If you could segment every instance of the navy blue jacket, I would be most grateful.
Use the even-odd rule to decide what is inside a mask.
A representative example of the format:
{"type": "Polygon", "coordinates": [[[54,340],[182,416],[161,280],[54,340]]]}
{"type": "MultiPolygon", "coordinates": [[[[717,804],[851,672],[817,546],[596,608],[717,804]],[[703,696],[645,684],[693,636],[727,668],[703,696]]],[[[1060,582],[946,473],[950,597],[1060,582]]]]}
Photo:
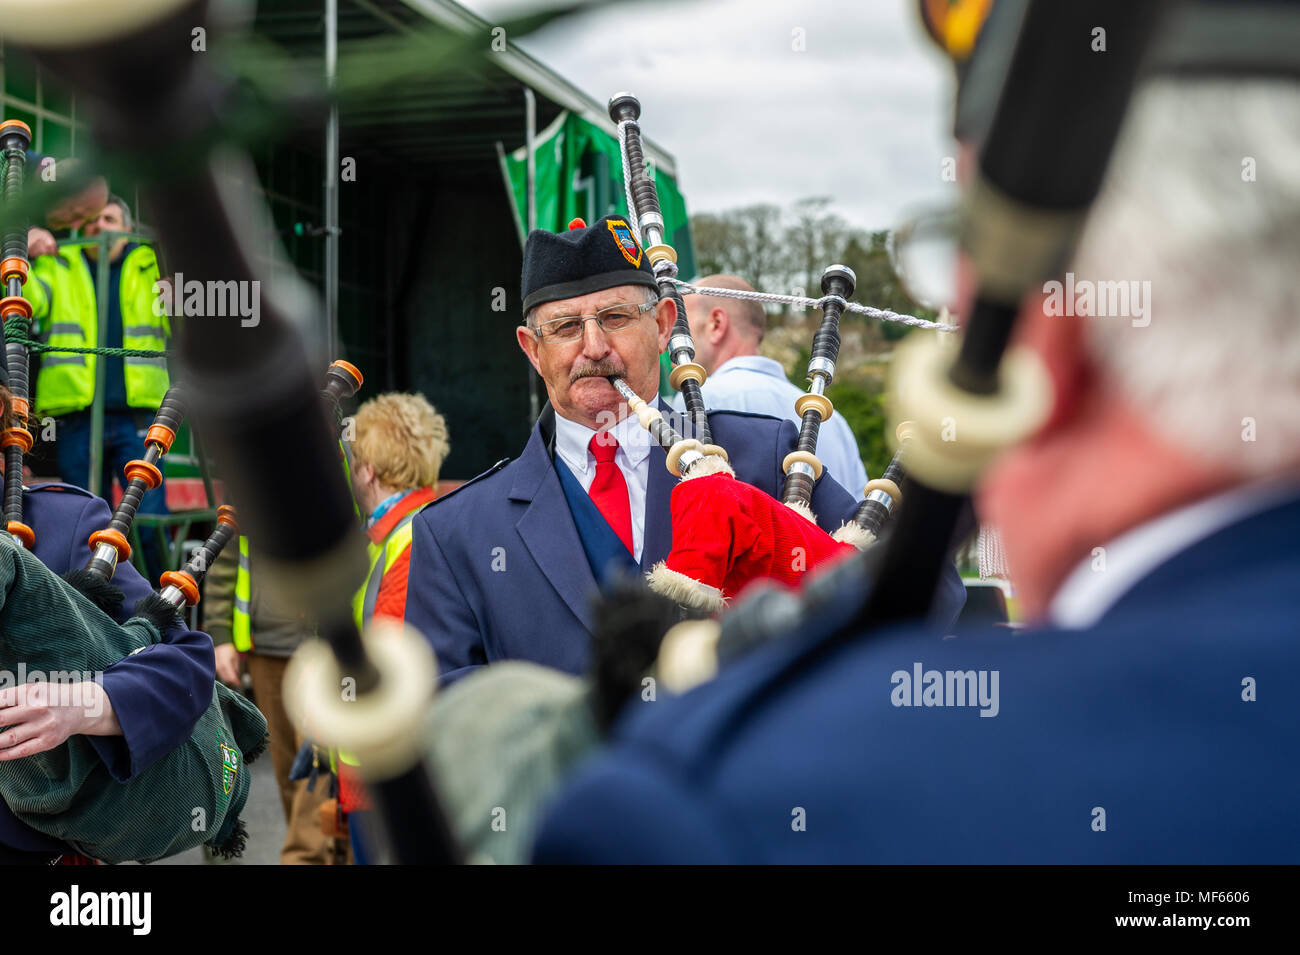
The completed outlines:
{"type": "MultiPolygon", "coordinates": [[[[548,406],[519,460],[501,464],[427,507],[414,522],[405,619],[432,641],[444,679],[456,679],[469,667],[507,659],[528,660],[576,674],[586,670],[593,625],[592,603],[598,588],[547,445],[548,406]]],[[[791,422],[744,412],[719,411],[708,414],[714,441],[726,448],[737,476],[779,499],[784,485],[783,459],[795,446],[797,431],[791,422]]],[[[651,452],[641,570],[665,559],[672,547],[669,497],[678,480],[665,468],[666,453],[656,445],[651,452]]],[[[852,517],[858,502],[826,472],[815,488],[811,504],[821,527],[831,533],[852,517]]],[[[946,580],[945,604],[954,620],[965,598],[954,569],[946,580]]],[[[681,434],[687,429],[679,415],[660,402],[660,408],[681,434]]]]}
{"type": "Polygon", "coordinates": [[[713,683],[675,700],[630,704],[611,751],[588,764],[554,805],[534,847],[537,862],[1028,863],[1218,864],[1300,862],[1300,703],[1293,689],[1300,683],[1300,503],[1299,497],[1214,534],[1170,559],[1138,583],[1090,630],[986,634],[945,640],[917,628],[853,642],[817,657],[833,621],[810,621],[796,638],[743,660],[713,683]],[[999,673],[998,715],[984,718],[978,706],[901,706],[899,671],[911,674],[918,663],[927,671],[986,671],[999,673]]]}
{"type": "MultiPolygon", "coordinates": [[[[212,639],[203,633],[174,627],[164,635],[164,640],[122,660],[104,670],[102,683],[124,735],[88,738],[114,777],[120,781],[130,780],[186,740],[210,702],[216,673],[212,639]]],[[[83,567],[92,555],[88,543],[91,533],[107,526],[112,516],[105,501],[72,485],[50,484],[24,489],[24,518],[37,537],[33,554],[57,575],[83,567]]],[[[0,801],[0,844],[28,851],[63,851],[66,847],[18,822],[0,801]]],[[[153,590],[129,562],[121,562],[112,581],[126,594],[116,618],[120,623],[128,619],[136,602],[153,590]]]]}

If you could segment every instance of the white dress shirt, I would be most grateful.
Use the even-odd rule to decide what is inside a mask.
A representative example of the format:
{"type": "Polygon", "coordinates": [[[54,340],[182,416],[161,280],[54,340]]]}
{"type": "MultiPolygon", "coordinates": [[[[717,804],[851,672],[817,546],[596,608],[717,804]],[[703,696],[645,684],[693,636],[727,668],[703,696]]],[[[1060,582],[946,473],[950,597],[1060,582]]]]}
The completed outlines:
{"type": "MultiPolygon", "coordinates": [[[[641,426],[635,414],[630,414],[609,431],[619,444],[614,461],[623,474],[628,488],[634,547],[633,557],[640,562],[645,536],[645,512],[650,463],[650,452],[655,439],[641,426]]],[[[596,431],[556,414],[555,445],[556,452],[589,494],[596,473],[596,462],[588,447],[596,431]]]]}
{"type": "MultiPolygon", "coordinates": [[[[795,414],[795,402],[804,392],[790,382],[778,361],[757,355],[730,358],[711,373],[702,387],[705,407],[710,410],[733,410],[760,413],[790,420],[799,426],[802,420],[795,414]]],[[[835,414],[820,427],[816,454],[836,481],[855,497],[861,498],[868,479],[853,432],[841,414],[835,414]]],[[[684,397],[678,394],[673,405],[680,411],[684,411],[684,397]]]]}
{"type": "Polygon", "coordinates": [[[1049,619],[1056,626],[1069,629],[1091,628],[1131,589],[1163,563],[1217,532],[1300,494],[1300,487],[1293,480],[1279,481],[1274,480],[1241,486],[1203,499],[1153,519],[1104,544],[1104,569],[1093,569],[1095,558],[1090,555],[1075,568],[1056,592],[1049,607],[1049,619]]]}

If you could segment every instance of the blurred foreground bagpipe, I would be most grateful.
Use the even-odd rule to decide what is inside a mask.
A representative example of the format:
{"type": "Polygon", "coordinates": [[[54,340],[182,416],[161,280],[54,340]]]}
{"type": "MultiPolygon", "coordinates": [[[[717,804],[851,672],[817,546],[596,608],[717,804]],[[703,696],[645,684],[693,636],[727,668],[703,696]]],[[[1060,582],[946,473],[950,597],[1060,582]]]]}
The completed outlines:
{"type": "MultiPolygon", "coordinates": [[[[664,654],[672,643],[704,679],[725,655],[730,627],[738,647],[764,641],[817,614],[828,591],[851,595],[829,646],[926,613],[963,499],[988,456],[1036,428],[1048,406],[1046,376],[1030,359],[1004,354],[1020,299],[1061,263],[1097,190],[1160,6],[1108,0],[1082,8],[1038,0],[1025,14],[966,214],[965,244],[980,281],[960,349],[925,340],[898,357],[893,394],[895,419],[913,421],[900,500],[884,488],[895,529],[881,545],[842,559],[799,597],[784,597],[780,612],[754,613],[764,595],[742,603],[722,621],[687,621],[696,637],[674,637],[681,610],[672,600],[606,600],[597,612],[597,643],[631,634],[645,656],[597,651],[594,679],[586,681],[525,664],[499,664],[457,683],[429,710],[437,670],[426,641],[408,629],[389,623],[358,635],[349,604],[364,575],[364,548],[299,333],[309,322],[307,299],[277,293],[255,329],[220,321],[190,322],[182,332],[179,360],[196,424],[217,455],[273,585],[312,613],[328,642],[302,648],[285,679],[293,713],[307,734],[357,757],[391,858],[403,862],[460,862],[467,847],[500,860],[526,855],[530,816],[577,759],[589,752],[649,672],[665,677],[664,654]],[[491,826],[493,800],[508,791],[526,793],[505,834],[491,826]],[[1086,40],[1095,22],[1112,24],[1107,55],[1093,55],[1086,40]],[[955,410],[963,425],[956,442],[942,442],[936,414],[955,410]],[[432,783],[433,767],[455,813],[456,834],[432,783]]],[[[256,275],[244,241],[257,200],[229,183],[256,181],[246,159],[230,149],[222,118],[232,84],[190,51],[190,32],[205,21],[205,4],[160,0],[146,10],[113,8],[70,24],[52,3],[35,12],[16,2],[0,2],[10,40],[24,45],[86,98],[99,140],[141,169],[157,168],[160,153],[185,160],[154,175],[147,190],[159,232],[177,269],[194,278],[247,281],[256,275]],[[170,138],[167,151],[156,148],[160,129],[170,138]]],[[[723,452],[712,445],[671,258],[635,131],[636,100],[619,96],[610,107],[627,150],[639,228],[661,288],[677,310],[670,346],[693,433],[684,445],[654,410],[623,394],[686,477],[673,499],[698,481],[731,481],[723,452]]],[[[800,455],[786,460],[792,496],[817,478],[810,441],[830,410],[816,397],[831,377],[823,364],[801,409],[800,455]]],[[[732,507],[802,533],[815,526],[793,508],[740,491],[732,507]]],[[[707,579],[681,574],[728,597],[746,573],[724,542],[707,579]]],[[[844,296],[847,275],[829,273],[825,329],[844,296]]],[[[831,338],[820,330],[816,358],[824,363],[831,338]]]]}

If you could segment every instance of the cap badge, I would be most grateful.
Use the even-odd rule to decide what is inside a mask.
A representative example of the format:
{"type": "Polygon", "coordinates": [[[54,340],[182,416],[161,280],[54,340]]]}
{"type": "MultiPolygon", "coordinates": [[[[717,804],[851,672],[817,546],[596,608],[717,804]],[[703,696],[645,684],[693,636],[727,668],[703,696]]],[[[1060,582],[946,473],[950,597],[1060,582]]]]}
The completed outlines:
{"type": "Polygon", "coordinates": [[[628,224],[623,219],[608,219],[607,225],[619,249],[627,261],[635,268],[640,268],[642,252],[628,224]]]}

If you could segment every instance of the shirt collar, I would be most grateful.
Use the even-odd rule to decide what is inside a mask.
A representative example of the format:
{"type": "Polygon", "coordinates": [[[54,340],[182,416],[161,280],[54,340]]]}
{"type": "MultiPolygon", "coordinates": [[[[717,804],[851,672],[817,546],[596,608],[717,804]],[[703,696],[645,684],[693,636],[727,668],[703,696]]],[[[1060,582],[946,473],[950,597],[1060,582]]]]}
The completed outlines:
{"type": "Polygon", "coordinates": [[[1058,589],[1049,606],[1049,618],[1055,626],[1070,629],[1085,629],[1093,626],[1127,593],[1149,574],[1184,550],[1219,531],[1296,495],[1299,489],[1293,479],[1255,482],[1210,496],[1144,523],[1104,545],[1104,569],[1093,569],[1097,558],[1091,555],[1077,566],[1058,589]]]}
{"type": "Polygon", "coordinates": [[[732,357],[714,370],[709,377],[716,378],[731,371],[746,370],[763,374],[786,381],[786,375],[780,363],[770,358],[755,354],[732,357]]]}
{"type": "MultiPolygon", "coordinates": [[[[584,476],[595,463],[588,450],[588,446],[596,431],[564,417],[557,412],[555,419],[556,451],[571,468],[584,476]]],[[[621,421],[609,430],[618,442],[621,450],[632,467],[638,467],[649,455],[654,439],[640,424],[635,414],[630,413],[621,421]]]]}
{"type": "Polygon", "coordinates": [[[366,523],[367,528],[374,526],[388,511],[410,492],[408,489],[403,491],[399,491],[387,497],[377,505],[366,523]]]}

